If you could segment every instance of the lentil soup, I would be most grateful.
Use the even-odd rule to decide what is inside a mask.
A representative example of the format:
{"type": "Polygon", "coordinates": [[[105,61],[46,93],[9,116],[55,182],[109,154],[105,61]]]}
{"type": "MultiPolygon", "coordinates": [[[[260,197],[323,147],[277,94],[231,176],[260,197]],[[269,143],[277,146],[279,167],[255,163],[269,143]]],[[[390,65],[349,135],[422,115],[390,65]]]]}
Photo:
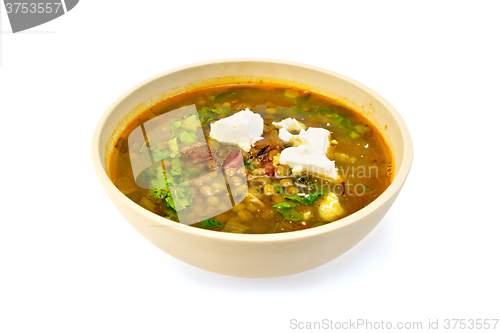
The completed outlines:
{"type": "Polygon", "coordinates": [[[368,120],[338,101],[313,93],[294,88],[264,84],[235,84],[207,88],[184,93],[157,104],[129,123],[119,136],[111,153],[108,169],[111,180],[122,193],[144,208],[163,217],[199,228],[225,232],[255,234],[297,231],[334,222],[361,209],[373,201],[389,186],[392,179],[392,156],[382,136],[368,120]]]}

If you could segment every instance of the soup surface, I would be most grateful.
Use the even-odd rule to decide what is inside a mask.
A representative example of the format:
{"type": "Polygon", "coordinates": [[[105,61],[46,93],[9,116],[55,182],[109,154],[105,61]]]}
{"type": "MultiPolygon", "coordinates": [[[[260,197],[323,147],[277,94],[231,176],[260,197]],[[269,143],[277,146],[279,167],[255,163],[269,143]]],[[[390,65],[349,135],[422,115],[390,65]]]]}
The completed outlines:
{"type": "Polygon", "coordinates": [[[254,234],[287,232],[301,230],[334,222],[363,208],[377,198],[389,185],[392,179],[392,156],[382,136],[369,121],[339,102],[314,93],[288,87],[258,84],[236,84],[207,88],[182,94],[155,105],[129,124],[120,135],[111,154],[108,169],[112,181],[127,197],[151,212],[181,223],[215,231],[254,234]]]}

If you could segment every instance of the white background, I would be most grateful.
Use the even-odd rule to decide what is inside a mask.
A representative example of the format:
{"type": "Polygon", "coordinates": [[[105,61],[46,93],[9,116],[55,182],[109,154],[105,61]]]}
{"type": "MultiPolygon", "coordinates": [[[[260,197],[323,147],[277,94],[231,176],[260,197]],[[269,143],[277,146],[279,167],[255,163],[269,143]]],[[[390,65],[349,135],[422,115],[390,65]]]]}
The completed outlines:
{"type": "Polygon", "coordinates": [[[220,1],[186,2],[162,1],[86,1],[82,1],[69,13],[53,21],[22,33],[12,34],[2,6],[2,65],[0,69],[0,332],[191,332],[208,330],[224,332],[289,332],[291,318],[302,322],[323,320],[422,321],[426,328],[429,319],[442,321],[448,318],[480,319],[500,318],[499,227],[500,183],[499,179],[500,9],[499,1],[454,2],[220,1]],[[406,121],[413,136],[415,153],[412,171],[396,203],[377,228],[352,250],[322,267],[292,276],[268,279],[249,279],[221,276],[189,266],[160,251],[136,232],[110,203],[95,174],[90,160],[90,142],[93,130],[105,109],[128,88],[162,71],[199,61],[239,57],[253,57],[289,60],[322,67],[346,75],[377,91],[396,107],[406,121]]]}

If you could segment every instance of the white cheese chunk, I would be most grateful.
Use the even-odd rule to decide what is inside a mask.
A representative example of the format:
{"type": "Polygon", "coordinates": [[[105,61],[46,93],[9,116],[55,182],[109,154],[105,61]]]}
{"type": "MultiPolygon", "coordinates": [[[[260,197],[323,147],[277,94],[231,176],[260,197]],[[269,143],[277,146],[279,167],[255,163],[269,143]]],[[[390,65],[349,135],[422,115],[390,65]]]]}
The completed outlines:
{"type": "Polygon", "coordinates": [[[281,128],[285,129],[289,131],[305,129],[306,127],[305,125],[298,121],[294,118],[286,118],[279,122],[273,122],[272,124],[276,126],[277,128],[281,128]]]}
{"type": "Polygon", "coordinates": [[[330,133],[327,129],[310,127],[307,131],[302,129],[298,135],[293,135],[283,128],[279,130],[279,137],[284,141],[292,144],[296,147],[290,147],[283,150],[280,155],[279,163],[292,167],[292,173],[297,174],[306,171],[336,180],[338,176],[336,170],[334,161],[330,161],[326,156],[326,152],[329,146],[329,137],[330,133]]]}
{"type": "Polygon", "coordinates": [[[326,153],[329,146],[329,137],[330,133],[327,129],[311,127],[306,131],[302,129],[297,137],[302,144],[319,153],[326,153]]]}
{"type": "Polygon", "coordinates": [[[279,138],[285,142],[289,143],[290,142],[291,142],[294,137],[294,135],[289,132],[289,131],[284,128],[281,128],[279,131],[279,138]]]}
{"type": "Polygon", "coordinates": [[[344,214],[344,210],[342,206],[339,201],[339,198],[333,193],[329,193],[328,196],[320,197],[315,203],[318,208],[318,212],[321,218],[326,221],[332,222],[340,217],[344,214]]]}
{"type": "Polygon", "coordinates": [[[262,139],[264,121],[262,117],[258,114],[246,109],[246,110],[238,112],[229,117],[223,118],[211,124],[210,137],[221,142],[236,144],[243,150],[248,152],[254,143],[262,139]]]}

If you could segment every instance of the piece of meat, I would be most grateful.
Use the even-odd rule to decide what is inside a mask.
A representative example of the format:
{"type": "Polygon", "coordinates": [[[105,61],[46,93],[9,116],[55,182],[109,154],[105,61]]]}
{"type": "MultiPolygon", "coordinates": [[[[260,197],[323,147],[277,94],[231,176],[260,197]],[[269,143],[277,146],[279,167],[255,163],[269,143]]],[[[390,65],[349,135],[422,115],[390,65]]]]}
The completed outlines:
{"type": "Polygon", "coordinates": [[[204,161],[210,159],[210,152],[206,144],[202,146],[193,148],[186,151],[182,153],[183,157],[193,159],[200,161],[204,161]]]}
{"type": "Polygon", "coordinates": [[[228,155],[225,161],[224,166],[226,168],[238,168],[242,166],[243,164],[243,158],[241,154],[241,152],[239,148],[234,148],[228,155]]]}
{"type": "Polygon", "coordinates": [[[266,161],[261,164],[261,167],[264,168],[265,172],[265,175],[270,176],[272,176],[274,173],[274,166],[272,162],[273,161],[266,161]]]}
{"type": "Polygon", "coordinates": [[[285,145],[285,143],[279,138],[279,134],[277,130],[272,130],[268,132],[263,134],[263,139],[259,140],[253,145],[259,149],[262,149],[269,145],[268,151],[270,151],[274,149],[278,149],[280,150],[284,149],[285,145]]]}

